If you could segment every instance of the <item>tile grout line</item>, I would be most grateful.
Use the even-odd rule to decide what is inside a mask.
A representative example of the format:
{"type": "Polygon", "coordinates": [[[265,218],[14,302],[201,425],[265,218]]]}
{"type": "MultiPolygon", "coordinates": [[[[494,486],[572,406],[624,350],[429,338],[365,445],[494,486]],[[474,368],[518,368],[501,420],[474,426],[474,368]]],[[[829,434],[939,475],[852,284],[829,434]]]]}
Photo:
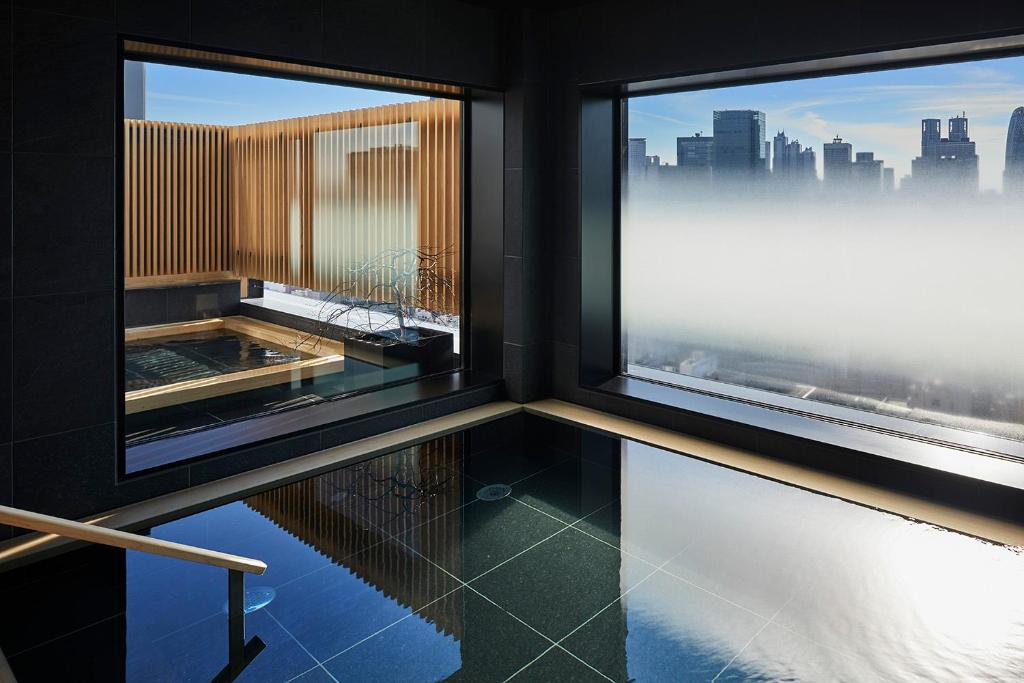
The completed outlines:
{"type": "Polygon", "coordinates": [[[323,665],[318,658],[313,655],[273,614],[267,607],[266,614],[307,654],[307,655],[317,663],[317,667],[310,669],[299,674],[300,676],[319,667],[336,683],[339,683],[335,677],[323,665]]]}
{"type": "Polygon", "coordinates": [[[715,676],[710,683],[715,683],[719,678],[751,644],[774,620],[778,615],[794,598],[792,595],[787,601],[776,610],[773,614],[750,638],[744,645],[715,676]]]}
{"type": "Polygon", "coordinates": [[[507,683],[545,656],[549,652],[557,647],[557,645],[553,644],[532,660],[528,662],[504,680],[503,683],[507,683]]]}
{"type": "Polygon", "coordinates": [[[354,643],[335,654],[325,659],[321,662],[321,666],[334,659],[344,654],[411,617],[418,614],[426,608],[456,592],[463,587],[458,586],[446,592],[442,595],[424,604],[420,608],[410,612],[399,619],[354,643]]]}
{"type": "Polygon", "coordinates": [[[108,616],[86,625],[80,627],[68,632],[41,642],[16,652],[6,655],[10,659],[21,655],[36,649],[53,643],[66,637],[71,636],[123,615],[124,611],[108,616]]]}

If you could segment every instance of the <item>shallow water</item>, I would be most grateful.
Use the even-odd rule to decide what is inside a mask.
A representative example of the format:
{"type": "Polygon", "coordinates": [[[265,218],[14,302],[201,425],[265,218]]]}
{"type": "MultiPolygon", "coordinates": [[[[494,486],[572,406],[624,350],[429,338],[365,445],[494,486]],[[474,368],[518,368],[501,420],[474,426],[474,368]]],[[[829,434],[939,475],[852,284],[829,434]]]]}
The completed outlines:
{"type": "MultiPolygon", "coordinates": [[[[260,558],[270,565],[264,577],[246,577],[249,589],[273,600],[246,616],[247,636],[259,635],[267,646],[240,678],[253,681],[583,680],[1000,681],[1024,679],[1024,556],[1018,551],[639,444],[607,438],[531,417],[517,416],[154,527],[153,536],[260,558]],[[497,483],[512,487],[508,497],[480,500],[478,490],[497,483]]],[[[10,616],[0,627],[0,643],[21,681],[56,680],[70,666],[86,667],[93,680],[208,681],[226,664],[225,571],[129,552],[93,551],[77,560],[65,555],[61,582],[44,565],[2,583],[10,616]]]]}

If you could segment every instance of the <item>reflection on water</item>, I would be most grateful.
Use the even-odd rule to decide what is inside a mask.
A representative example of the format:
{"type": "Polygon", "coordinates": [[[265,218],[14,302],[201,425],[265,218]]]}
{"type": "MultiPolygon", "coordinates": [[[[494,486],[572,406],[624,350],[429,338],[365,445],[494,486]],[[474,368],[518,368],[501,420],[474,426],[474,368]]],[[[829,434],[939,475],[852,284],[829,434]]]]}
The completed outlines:
{"type": "Polygon", "coordinates": [[[736,610],[693,611],[689,592],[636,590],[623,600],[627,637],[625,645],[629,680],[643,680],[665,648],[713,650],[724,660],[735,657],[724,676],[766,680],[1018,680],[1024,673],[1024,559],[1019,552],[947,531],[684,458],[667,457],[662,450],[627,442],[622,453],[623,490],[622,521],[623,547],[639,552],[674,547],[670,538],[692,533],[679,527],[678,520],[691,520],[694,542],[663,566],[663,571],[758,617],[748,643],[736,628],[736,610]],[[672,641],[653,648],[650,640],[672,641]],[[653,494],[659,503],[646,502],[653,494]]]}
{"type": "MultiPolygon", "coordinates": [[[[264,576],[247,578],[247,587],[274,590],[274,600],[245,616],[247,632],[268,645],[241,677],[248,681],[329,680],[385,681],[504,680],[517,672],[535,680],[585,680],[599,672],[616,681],[700,680],[907,681],[1023,680],[1024,670],[1024,556],[1013,550],[661,450],[520,415],[265,492],[152,529],[153,536],[262,559],[269,565],[264,576]],[[496,482],[511,485],[511,495],[493,500],[477,495],[496,482]]],[[[77,652],[90,652],[90,670],[107,672],[95,680],[208,681],[226,664],[225,573],[220,569],[112,550],[94,570],[83,564],[79,576],[33,567],[42,580],[0,582],[6,619],[0,621],[0,644],[22,682],[71,678],[77,652]]]]}

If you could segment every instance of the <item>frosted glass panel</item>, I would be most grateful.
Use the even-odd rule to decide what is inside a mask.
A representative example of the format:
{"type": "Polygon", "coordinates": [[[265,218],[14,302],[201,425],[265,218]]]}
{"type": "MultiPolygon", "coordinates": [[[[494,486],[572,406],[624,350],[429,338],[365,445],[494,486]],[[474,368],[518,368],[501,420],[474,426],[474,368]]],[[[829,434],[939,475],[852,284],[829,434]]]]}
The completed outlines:
{"type": "Polygon", "coordinates": [[[969,430],[1016,440],[1024,440],[1024,305],[1024,58],[1017,57],[630,98],[628,102],[628,138],[623,171],[622,238],[622,299],[624,367],[629,374],[856,420],[864,413],[836,413],[844,409],[866,411],[905,431],[917,431],[921,423],[969,430]]]}

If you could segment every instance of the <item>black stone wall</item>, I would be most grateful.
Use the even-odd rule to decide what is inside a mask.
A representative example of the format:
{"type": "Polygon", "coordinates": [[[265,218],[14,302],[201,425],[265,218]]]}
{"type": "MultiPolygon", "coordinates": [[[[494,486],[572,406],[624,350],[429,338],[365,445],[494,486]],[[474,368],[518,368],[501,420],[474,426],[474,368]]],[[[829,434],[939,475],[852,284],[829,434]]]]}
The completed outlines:
{"type": "MultiPolygon", "coordinates": [[[[119,34],[168,40],[191,46],[224,49],[491,88],[503,87],[503,12],[485,5],[443,0],[26,0],[0,3],[0,366],[0,503],[74,518],[185,487],[194,480],[189,468],[172,469],[124,483],[116,483],[117,348],[116,225],[117,46],[119,34]]],[[[230,473],[247,461],[254,466],[320,448],[319,433],[256,448],[203,466],[206,471],[230,473]]],[[[473,403],[464,393],[449,404],[439,402],[359,426],[361,436],[473,403]]],[[[489,390],[472,399],[479,402],[495,395],[489,390]]],[[[0,525],[0,541],[12,532],[0,525]]]]}

